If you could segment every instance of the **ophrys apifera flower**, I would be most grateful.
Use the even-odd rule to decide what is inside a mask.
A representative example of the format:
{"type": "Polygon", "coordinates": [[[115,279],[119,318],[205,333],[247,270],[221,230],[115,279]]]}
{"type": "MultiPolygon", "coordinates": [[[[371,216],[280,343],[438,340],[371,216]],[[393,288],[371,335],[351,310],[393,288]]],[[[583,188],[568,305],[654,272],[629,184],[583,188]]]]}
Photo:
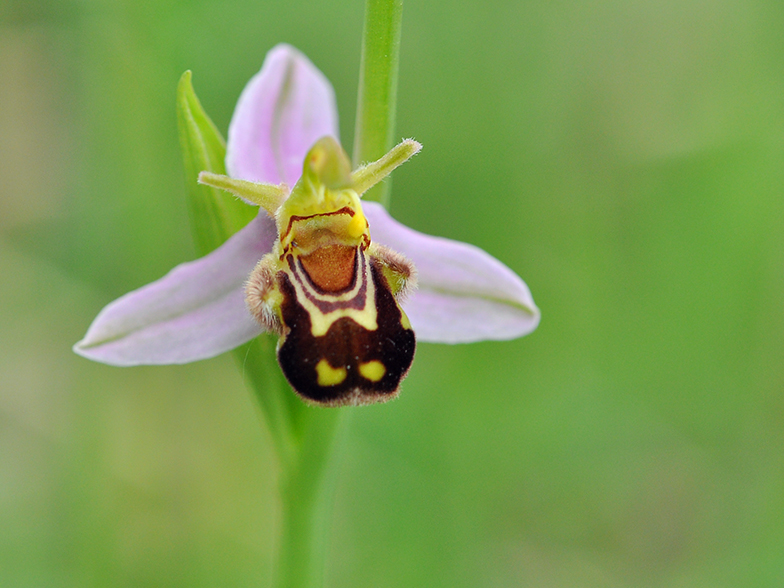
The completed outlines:
{"type": "Polygon", "coordinates": [[[378,202],[361,202],[360,196],[421,148],[414,140],[404,141],[380,160],[353,171],[337,139],[337,117],[333,91],[328,81],[300,52],[284,44],[271,50],[261,70],[244,89],[229,128],[226,165],[230,177],[202,174],[201,181],[230,191],[261,209],[257,217],[212,253],[177,267],[161,279],[115,300],[101,311],[75,350],[85,357],[113,365],[168,364],[200,360],[228,351],[267,330],[279,334],[278,361],[292,387],[307,401],[323,405],[358,404],[394,398],[413,358],[416,341],[452,343],[521,337],[536,328],[540,314],[525,283],[501,262],[474,246],[420,233],[395,222],[378,202]]]}

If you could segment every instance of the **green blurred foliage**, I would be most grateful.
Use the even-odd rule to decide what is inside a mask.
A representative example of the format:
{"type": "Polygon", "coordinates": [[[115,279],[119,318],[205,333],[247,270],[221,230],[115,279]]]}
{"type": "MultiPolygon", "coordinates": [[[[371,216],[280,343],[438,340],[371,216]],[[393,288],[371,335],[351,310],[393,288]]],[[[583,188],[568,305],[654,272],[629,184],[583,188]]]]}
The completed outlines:
{"type": "MultiPolygon", "coordinates": [[[[399,401],[355,410],[332,519],[329,586],[536,587],[775,587],[784,579],[784,50],[784,4],[760,0],[533,2],[430,0],[405,4],[398,133],[424,142],[424,153],[395,174],[392,210],[399,219],[420,230],[476,243],[524,276],[544,314],[539,331],[520,341],[456,346],[422,345],[399,401]]],[[[189,232],[174,107],[176,83],[186,68],[207,111],[224,133],[236,99],[270,47],[283,40],[302,48],[336,85],[344,144],[351,146],[363,2],[249,2],[245,0],[5,0],[0,15],[0,585],[12,587],[259,586],[268,581],[277,528],[276,463],[256,406],[229,356],[186,366],[122,369],[90,363],[69,351],[104,304],[196,255],[189,232]]]]}

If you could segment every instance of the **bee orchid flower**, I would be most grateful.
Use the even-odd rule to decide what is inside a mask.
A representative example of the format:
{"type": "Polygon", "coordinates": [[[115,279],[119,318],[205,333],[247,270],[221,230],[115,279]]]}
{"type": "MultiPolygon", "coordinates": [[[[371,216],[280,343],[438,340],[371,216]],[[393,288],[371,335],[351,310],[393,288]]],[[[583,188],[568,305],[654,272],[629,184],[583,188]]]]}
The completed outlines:
{"type": "Polygon", "coordinates": [[[239,99],[229,129],[226,151],[227,176],[202,173],[199,181],[231,192],[260,209],[256,217],[213,252],[197,260],[181,264],[159,280],[127,294],[102,309],[74,351],[90,359],[111,365],[178,364],[209,358],[234,348],[269,330],[279,335],[278,360],[292,387],[308,402],[325,405],[360,404],[393,398],[413,359],[415,342],[465,343],[490,339],[511,339],[530,333],[539,323],[539,312],[525,283],[509,268],[476,246],[423,234],[396,222],[378,202],[361,202],[360,195],[417,152],[421,146],[414,140],[405,140],[382,159],[352,171],[338,140],[337,112],[332,85],[306,57],[289,45],[279,45],[269,52],[260,72],[250,80],[239,99]]]}

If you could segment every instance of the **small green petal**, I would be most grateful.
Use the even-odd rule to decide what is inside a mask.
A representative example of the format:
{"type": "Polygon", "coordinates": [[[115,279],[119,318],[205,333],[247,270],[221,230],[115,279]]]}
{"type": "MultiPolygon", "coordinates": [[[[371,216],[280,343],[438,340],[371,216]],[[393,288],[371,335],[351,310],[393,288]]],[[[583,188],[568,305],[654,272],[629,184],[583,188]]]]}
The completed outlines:
{"type": "Polygon", "coordinates": [[[231,193],[252,205],[259,206],[268,212],[271,217],[290,193],[286,185],[274,185],[235,179],[227,176],[204,171],[199,174],[198,179],[199,184],[217,188],[231,193]]]}
{"type": "Polygon", "coordinates": [[[421,150],[422,145],[413,139],[407,139],[396,146],[380,159],[372,163],[370,163],[354,171],[351,176],[356,192],[361,195],[386,177],[396,168],[405,162],[421,150]]]}

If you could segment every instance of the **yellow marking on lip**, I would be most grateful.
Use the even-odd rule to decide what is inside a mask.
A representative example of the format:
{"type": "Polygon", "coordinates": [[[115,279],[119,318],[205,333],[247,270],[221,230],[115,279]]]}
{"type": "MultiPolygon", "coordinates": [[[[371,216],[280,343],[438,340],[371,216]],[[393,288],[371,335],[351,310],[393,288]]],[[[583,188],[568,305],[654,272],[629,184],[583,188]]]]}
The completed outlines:
{"type": "Polygon", "coordinates": [[[365,378],[373,382],[378,382],[383,377],[386,372],[386,369],[382,362],[377,360],[373,360],[359,365],[359,373],[365,378]]]}
{"type": "Polygon", "coordinates": [[[321,359],[316,366],[317,376],[318,374],[317,382],[319,386],[332,386],[337,385],[345,381],[347,373],[345,367],[333,368],[325,359],[321,359]]]}
{"type": "Polygon", "coordinates": [[[352,217],[347,227],[347,231],[350,237],[357,238],[364,234],[368,227],[361,206],[355,209],[355,213],[352,217]]]}
{"type": "Polygon", "coordinates": [[[299,278],[290,263],[284,270],[289,274],[291,283],[295,291],[295,298],[309,315],[311,320],[311,334],[315,337],[324,336],[332,325],[341,318],[345,317],[353,319],[359,325],[369,331],[374,331],[378,329],[377,310],[374,303],[376,289],[375,282],[372,277],[369,258],[365,255],[364,268],[357,263],[358,278],[355,287],[351,291],[336,295],[320,295],[310,286],[299,278]],[[310,293],[319,299],[339,302],[353,299],[364,283],[365,287],[364,307],[360,309],[352,308],[336,308],[326,313],[322,312],[308,297],[305,291],[307,287],[310,293]]]}

